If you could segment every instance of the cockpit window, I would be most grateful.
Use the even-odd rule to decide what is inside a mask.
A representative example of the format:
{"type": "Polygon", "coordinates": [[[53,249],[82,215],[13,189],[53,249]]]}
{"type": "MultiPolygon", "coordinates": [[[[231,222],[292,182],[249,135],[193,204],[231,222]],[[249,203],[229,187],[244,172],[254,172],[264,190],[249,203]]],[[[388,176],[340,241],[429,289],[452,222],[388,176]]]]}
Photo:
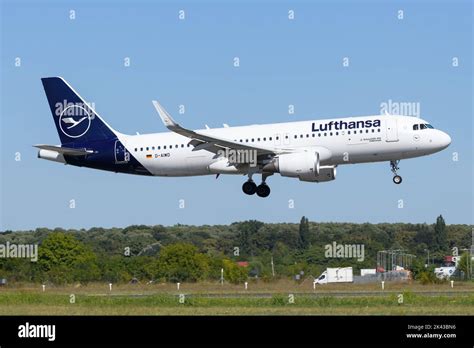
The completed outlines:
{"type": "Polygon", "coordinates": [[[434,129],[434,127],[432,125],[428,124],[416,124],[414,125],[413,126],[413,130],[417,130],[430,129],[434,129]]]}

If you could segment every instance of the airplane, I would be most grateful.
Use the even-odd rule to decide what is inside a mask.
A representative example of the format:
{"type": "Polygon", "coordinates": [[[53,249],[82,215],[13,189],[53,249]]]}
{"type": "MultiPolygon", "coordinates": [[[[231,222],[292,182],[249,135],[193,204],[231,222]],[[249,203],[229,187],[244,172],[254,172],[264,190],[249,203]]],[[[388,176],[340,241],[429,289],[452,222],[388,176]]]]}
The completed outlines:
{"type": "Polygon", "coordinates": [[[301,181],[318,183],[335,180],[338,165],[389,161],[394,184],[401,184],[402,178],[398,173],[400,160],[429,155],[440,151],[450,146],[451,138],[447,133],[436,129],[426,121],[418,117],[394,115],[378,115],[231,127],[225,124],[223,128],[191,130],[183,127],[175,121],[157,101],[152,102],[164,125],[171,132],[148,134],[126,135],[115,130],[105,122],[91,106],[61,77],[49,77],[41,79],[59,137],[62,145],[37,145],[39,158],[76,166],[115,172],[151,176],[178,177],[206,175],[234,174],[248,176],[242,187],[243,192],[248,195],[269,196],[270,189],[265,180],[277,172],[283,177],[297,178],[301,181]],[[258,187],[253,180],[253,175],[261,175],[262,180],[258,187]]]}

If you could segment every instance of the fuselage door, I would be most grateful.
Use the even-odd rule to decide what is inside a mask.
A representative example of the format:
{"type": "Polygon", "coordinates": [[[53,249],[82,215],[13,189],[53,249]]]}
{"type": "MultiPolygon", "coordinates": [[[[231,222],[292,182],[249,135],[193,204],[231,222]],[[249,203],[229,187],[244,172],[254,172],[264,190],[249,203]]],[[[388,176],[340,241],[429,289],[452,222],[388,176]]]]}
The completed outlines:
{"type": "Polygon", "coordinates": [[[118,140],[116,140],[115,143],[114,149],[115,159],[115,163],[117,164],[124,163],[128,163],[130,159],[130,155],[129,153],[123,144],[118,140]]]}
{"type": "Polygon", "coordinates": [[[386,129],[386,141],[389,142],[396,142],[400,139],[398,139],[397,118],[388,117],[383,121],[385,121],[386,129]]]}

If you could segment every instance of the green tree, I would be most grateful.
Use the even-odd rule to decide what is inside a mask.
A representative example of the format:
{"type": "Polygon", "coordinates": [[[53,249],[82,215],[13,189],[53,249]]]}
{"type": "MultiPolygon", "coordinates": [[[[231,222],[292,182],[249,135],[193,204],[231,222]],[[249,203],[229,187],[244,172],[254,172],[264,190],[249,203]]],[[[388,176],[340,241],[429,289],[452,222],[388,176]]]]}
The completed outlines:
{"type": "Polygon", "coordinates": [[[206,255],[199,253],[196,247],[190,244],[184,243],[177,243],[166,246],[162,248],[158,259],[158,270],[157,275],[164,278],[168,281],[174,282],[191,281],[195,281],[204,279],[208,276],[210,268],[209,259],[206,255]]]}
{"type": "Polygon", "coordinates": [[[423,260],[418,258],[413,262],[411,266],[411,270],[413,278],[414,279],[418,281],[422,284],[424,285],[429,284],[436,283],[438,280],[435,275],[434,270],[434,265],[428,266],[430,267],[425,267],[424,261],[423,260]]]}
{"type": "Polygon", "coordinates": [[[414,238],[416,243],[418,244],[422,243],[426,245],[431,251],[433,251],[435,243],[435,238],[434,233],[432,227],[425,224],[421,224],[423,225],[418,225],[418,230],[414,238]]]}
{"type": "Polygon", "coordinates": [[[248,272],[246,268],[244,267],[239,266],[234,262],[228,259],[224,259],[223,261],[222,259],[222,264],[224,271],[224,279],[229,282],[235,284],[241,283],[246,281],[248,277],[248,272]]]}
{"type": "Polygon", "coordinates": [[[99,275],[99,270],[97,263],[96,255],[84,244],[76,239],[73,235],[61,232],[55,232],[49,234],[39,247],[39,254],[38,265],[43,271],[47,280],[57,283],[67,283],[73,281],[83,281],[85,282],[98,279],[99,275]]]}
{"type": "Polygon", "coordinates": [[[300,249],[307,249],[310,245],[310,239],[309,222],[308,220],[304,215],[301,219],[299,227],[299,243],[300,249]]]}
{"type": "Polygon", "coordinates": [[[469,252],[464,252],[461,256],[461,257],[458,263],[458,269],[462,272],[464,273],[464,279],[470,279],[472,275],[471,274],[471,263],[470,256],[469,252]]]}
{"type": "Polygon", "coordinates": [[[434,242],[436,250],[443,251],[447,249],[448,248],[447,241],[447,234],[446,225],[443,217],[441,215],[437,217],[435,226],[434,227],[434,242]]]}
{"type": "Polygon", "coordinates": [[[264,226],[264,223],[254,220],[250,220],[239,223],[237,228],[239,232],[238,237],[238,242],[242,256],[253,256],[256,250],[255,241],[255,236],[258,232],[261,227],[264,226]]]}

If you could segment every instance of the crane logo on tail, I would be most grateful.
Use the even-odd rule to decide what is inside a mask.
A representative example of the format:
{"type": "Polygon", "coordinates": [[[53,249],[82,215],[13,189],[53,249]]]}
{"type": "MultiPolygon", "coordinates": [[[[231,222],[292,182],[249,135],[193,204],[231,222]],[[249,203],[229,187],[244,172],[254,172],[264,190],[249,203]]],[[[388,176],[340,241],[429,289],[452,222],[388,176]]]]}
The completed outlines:
{"type": "Polygon", "coordinates": [[[89,112],[82,106],[77,104],[67,106],[60,114],[59,119],[59,125],[62,132],[67,136],[73,138],[78,138],[84,135],[89,130],[91,123],[92,118],[89,112]]]}

